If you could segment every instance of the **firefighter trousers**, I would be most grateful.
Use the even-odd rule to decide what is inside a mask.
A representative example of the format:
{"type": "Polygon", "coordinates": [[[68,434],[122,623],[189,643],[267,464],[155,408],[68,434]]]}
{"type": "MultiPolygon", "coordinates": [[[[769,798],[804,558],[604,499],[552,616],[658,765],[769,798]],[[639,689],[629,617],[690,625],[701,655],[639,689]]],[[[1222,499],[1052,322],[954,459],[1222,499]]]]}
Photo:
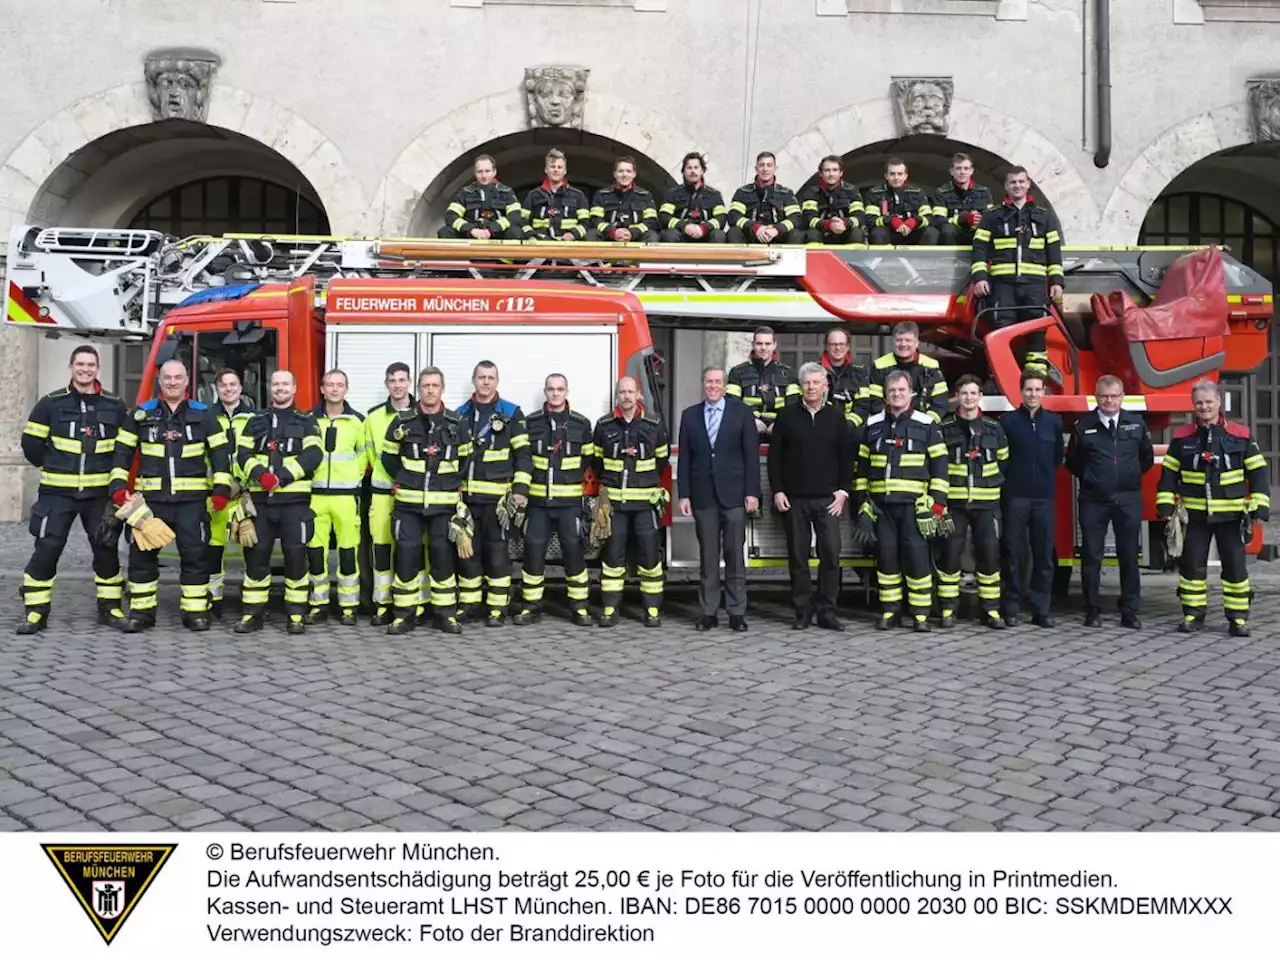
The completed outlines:
{"type": "Polygon", "coordinates": [[[546,554],[551,535],[557,535],[560,545],[569,606],[576,612],[586,610],[588,601],[588,576],[585,565],[582,537],[584,518],[581,504],[534,504],[529,506],[524,538],[521,591],[523,602],[529,607],[538,607],[544,597],[546,554]]]}
{"type": "Polygon", "coordinates": [[[255,499],[258,512],[254,522],[259,541],[245,552],[245,574],[242,589],[242,613],[245,618],[262,616],[269,598],[272,552],[275,541],[279,539],[284,564],[286,610],[290,621],[301,622],[307,611],[309,585],[307,546],[314,534],[314,516],[308,503],[272,504],[269,498],[255,499]],[[265,499],[267,503],[258,503],[258,499],[265,499]]]}
{"type": "Polygon", "coordinates": [[[392,598],[393,552],[392,516],[395,503],[393,494],[389,491],[380,491],[375,489],[372,494],[368,517],[372,551],[373,582],[372,599],[375,612],[380,612],[391,606],[392,598]]]}
{"type": "Polygon", "coordinates": [[[497,504],[493,502],[477,501],[468,504],[474,523],[474,552],[471,558],[457,558],[458,594],[459,604],[465,615],[477,615],[481,604],[487,601],[488,617],[504,617],[509,605],[512,575],[512,565],[509,550],[507,530],[501,526],[496,513],[497,504]]]}
{"type": "MultiPolygon", "coordinates": [[[[990,281],[991,293],[987,305],[996,308],[992,316],[991,324],[994,329],[1003,329],[1017,323],[1036,319],[1047,312],[1047,296],[1045,278],[1033,278],[1021,280],[995,278],[990,281]]],[[[1047,373],[1049,369],[1045,330],[1039,330],[1023,338],[1025,352],[1023,360],[1024,369],[1038,368],[1040,372],[1047,373]]]]}
{"type": "Polygon", "coordinates": [[[105,512],[111,505],[104,488],[99,496],[81,499],[42,490],[32,510],[29,529],[36,542],[32,555],[24,571],[23,596],[27,619],[32,622],[42,621],[48,618],[59,559],[66,545],[72,527],[77,517],[90,541],[98,607],[103,611],[120,608],[123,595],[123,582],[116,542],[104,547],[94,543],[93,536],[105,512]]]}
{"type": "Polygon", "coordinates": [[[959,605],[962,557],[967,538],[972,537],[974,563],[981,608],[986,616],[999,616],[1001,598],[999,512],[998,505],[992,504],[984,507],[952,506],[949,511],[956,529],[940,546],[937,564],[937,594],[942,618],[954,617],[959,605]]]}
{"type": "Polygon", "coordinates": [[[310,604],[312,608],[327,609],[331,601],[330,573],[328,560],[331,532],[336,543],[338,554],[337,596],[339,607],[344,611],[354,612],[359,605],[360,595],[360,579],[358,556],[361,537],[361,523],[358,498],[352,494],[312,494],[311,508],[315,517],[314,534],[308,545],[309,567],[311,579],[310,604]]]}
{"type": "Polygon", "coordinates": [[[804,234],[805,243],[829,245],[840,245],[858,243],[864,243],[866,239],[866,234],[863,228],[855,224],[849,223],[843,233],[837,233],[819,228],[806,230],[804,234]]]}
{"type": "MultiPolygon", "coordinates": [[[[209,573],[206,551],[210,534],[206,500],[174,502],[147,502],[152,513],[174,530],[180,563],[181,614],[191,616],[207,616],[209,605],[208,589],[209,573]]],[[[129,612],[132,619],[154,624],[158,604],[159,550],[145,551],[131,540],[128,563],[129,612]]]]}
{"type": "Polygon", "coordinates": [[[1207,573],[1210,542],[1215,541],[1220,562],[1224,613],[1229,621],[1244,624],[1248,621],[1252,592],[1246,564],[1246,552],[1240,529],[1240,518],[1237,514],[1234,519],[1217,522],[1191,520],[1187,527],[1181,560],[1178,593],[1181,600],[1184,617],[1189,620],[1204,621],[1207,611],[1207,573]]]}
{"type": "Polygon", "coordinates": [[[900,617],[904,610],[904,583],[906,615],[916,621],[927,621],[932,605],[933,572],[930,561],[930,546],[919,529],[913,504],[907,503],[877,504],[876,537],[876,567],[879,598],[884,619],[900,617]]]}
{"type": "Polygon", "coordinates": [[[634,540],[637,548],[637,570],[643,602],[646,610],[662,610],[664,579],[659,537],[660,531],[655,510],[649,503],[629,503],[624,501],[613,505],[611,534],[606,544],[602,564],[600,586],[604,617],[612,616],[621,605],[627,567],[627,553],[629,544],[634,540]]]}
{"type": "Polygon", "coordinates": [[[458,598],[458,581],[455,575],[454,551],[448,535],[452,509],[425,515],[417,508],[402,505],[393,512],[392,527],[396,541],[396,566],[392,595],[396,619],[414,620],[421,606],[424,588],[429,584],[428,600],[435,616],[446,619],[455,618],[458,598]],[[424,573],[422,545],[425,537],[428,544],[430,574],[424,573]]]}
{"type": "Polygon", "coordinates": [[[872,227],[869,234],[869,241],[870,245],[888,246],[919,245],[928,246],[939,245],[939,230],[932,226],[928,226],[914,230],[905,237],[889,227],[872,227]]]}
{"type": "Polygon", "coordinates": [[[207,502],[210,532],[209,543],[206,554],[209,574],[209,598],[211,602],[221,602],[224,596],[225,576],[225,549],[229,535],[230,514],[235,501],[231,501],[222,511],[213,510],[211,502],[207,502]]]}
{"type": "MultiPolygon", "coordinates": [[[[739,227],[730,227],[727,231],[727,239],[729,243],[738,244],[757,244],[761,243],[750,230],[745,230],[739,227]]],[[[804,232],[799,230],[781,231],[776,238],[769,245],[793,244],[804,242],[804,232]]]]}

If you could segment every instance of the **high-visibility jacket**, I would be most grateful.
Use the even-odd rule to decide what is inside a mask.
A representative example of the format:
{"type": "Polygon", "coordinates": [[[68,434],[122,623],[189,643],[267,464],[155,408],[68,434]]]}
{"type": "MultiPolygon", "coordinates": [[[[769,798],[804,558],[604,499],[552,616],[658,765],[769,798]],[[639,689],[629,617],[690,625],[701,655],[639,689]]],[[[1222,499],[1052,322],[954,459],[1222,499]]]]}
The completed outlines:
{"type": "Polygon", "coordinates": [[[891,352],[876,359],[870,372],[870,381],[858,411],[863,421],[868,421],[871,415],[881,412],[884,408],[884,382],[891,370],[898,369],[908,374],[913,395],[915,408],[931,417],[935,423],[940,423],[948,408],[948,388],[939,364],[933,357],[920,353],[913,360],[903,361],[891,352]]]}
{"type": "Polygon", "coordinates": [[[799,402],[801,390],[790,367],[778,361],[764,362],[753,358],[732,368],[728,374],[725,391],[727,395],[741,399],[757,418],[771,424],[778,412],[788,403],[799,402]]]}
{"type": "Polygon", "coordinates": [[[544,239],[560,239],[564,233],[570,233],[579,239],[585,238],[590,221],[590,205],[585,192],[565,181],[557,188],[553,189],[547,179],[540,186],[530,191],[525,200],[522,212],[524,232],[526,236],[544,239]]]}
{"type": "MultiPolygon", "coordinates": [[[[395,480],[388,474],[381,460],[381,455],[385,446],[389,426],[399,413],[389,398],[385,401],[369,408],[365,416],[367,455],[372,468],[371,485],[374,494],[390,495],[395,480]]],[[[415,405],[411,402],[407,409],[413,410],[415,405]]]]}
{"type": "Polygon", "coordinates": [[[581,501],[586,470],[595,452],[592,424],[585,416],[568,408],[560,412],[550,412],[545,407],[526,418],[531,452],[532,480],[529,491],[530,501],[558,505],[567,505],[581,501]]]}
{"type": "Polygon", "coordinates": [[[811,230],[822,230],[826,221],[833,219],[848,219],[856,226],[862,227],[864,219],[864,202],[860,191],[856,186],[842,181],[830,188],[821,180],[802,189],[799,199],[801,203],[803,226],[811,230]]]}
{"type": "Polygon", "coordinates": [[[1157,515],[1162,518],[1170,516],[1179,499],[1192,519],[1217,522],[1237,519],[1246,511],[1252,512],[1261,520],[1269,519],[1270,506],[1268,465],[1248,427],[1239,423],[1221,420],[1207,427],[1194,423],[1179,426],[1163,459],[1157,497],[1157,515]]]}
{"type": "Polygon", "coordinates": [[[962,223],[962,214],[977,213],[979,218],[995,206],[994,199],[989,188],[984,185],[978,184],[971,179],[967,185],[957,185],[953,181],[949,181],[934,192],[932,214],[934,227],[949,224],[961,230],[976,229],[977,225],[969,223],[969,218],[965,216],[962,223]]]}
{"type": "Polygon", "coordinates": [[[513,190],[505,184],[495,181],[484,185],[474,182],[468,184],[459,189],[447,209],[446,223],[462,237],[467,237],[472,229],[482,228],[501,233],[505,232],[514,224],[522,229],[522,207],[513,190]]]}
{"type": "Polygon", "coordinates": [[[1055,214],[1028,198],[1020,209],[1006,198],[1004,203],[986,213],[974,235],[970,280],[1038,280],[1061,284],[1064,279],[1061,229],[1055,214]]]}
{"type": "Polygon", "coordinates": [[[143,402],[123,424],[117,437],[110,486],[111,495],[127,488],[135,454],[140,456],[133,489],[155,502],[183,502],[206,499],[209,495],[229,497],[231,483],[230,462],[232,451],[228,438],[212,411],[202,402],[184,399],[174,409],[159,398],[143,402]]]}
{"type": "Polygon", "coordinates": [[[702,183],[695,186],[685,182],[667,191],[659,211],[660,226],[664,229],[682,231],[685,226],[691,224],[702,226],[711,231],[724,230],[727,211],[721,191],[702,183]]]}
{"type": "Polygon", "coordinates": [[[247,422],[258,412],[250,401],[242,396],[234,411],[229,414],[220,402],[212,407],[219,425],[227,437],[231,453],[230,460],[230,467],[233,480],[239,483],[243,479],[239,471],[236,455],[239,433],[247,422]]]}
{"type": "Polygon", "coordinates": [[[344,402],[344,410],[340,415],[329,417],[322,401],[313,412],[320,435],[323,458],[313,477],[312,495],[352,495],[359,492],[368,466],[368,445],[363,416],[344,402]]]}
{"type": "Polygon", "coordinates": [[[933,205],[925,191],[909,184],[896,188],[882,182],[870,188],[865,196],[864,205],[864,216],[868,227],[881,227],[896,230],[897,226],[904,223],[914,231],[930,226],[933,213],[933,205]]]}
{"type": "Polygon", "coordinates": [[[109,483],[118,432],[127,415],[126,407],[118,396],[101,390],[83,394],[71,385],[43,396],[33,408],[23,428],[21,447],[26,460],[41,470],[40,490],[80,499],[99,498],[105,496],[109,483]]]}
{"type": "Polygon", "coordinates": [[[600,239],[608,241],[610,231],[617,228],[625,228],[631,231],[632,239],[637,241],[651,239],[658,226],[657,205],[651,191],[633,186],[625,189],[614,185],[597,191],[594,196],[591,209],[591,223],[600,239]]]}
{"type": "Polygon", "coordinates": [[[427,413],[416,403],[410,409],[398,412],[388,426],[380,457],[383,470],[394,479],[394,495],[397,503],[420,510],[425,514],[451,513],[460,500],[465,468],[472,454],[472,446],[469,422],[452,411],[443,408],[435,413],[427,413]]]}
{"type": "Polygon", "coordinates": [[[496,502],[510,490],[516,494],[528,496],[532,469],[529,439],[523,413],[517,405],[499,397],[489,404],[479,404],[473,397],[457,408],[457,415],[467,421],[472,445],[472,455],[466,469],[462,489],[468,503],[496,502]]]}
{"type": "Polygon", "coordinates": [[[237,458],[250,491],[259,495],[253,499],[259,510],[265,504],[308,503],[313,486],[312,478],[323,458],[320,435],[315,418],[294,408],[271,407],[254,415],[245,425],[237,441],[237,458]],[[274,473],[280,484],[267,494],[259,482],[264,472],[274,473]]]}
{"type": "Polygon", "coordinates": [[[953,506],[967,506],[973,508],[998,507],[1004,480],[1004,468],[1009,456],[1009,445],[1003,429],[996,420],[982,416],[970,420],[953,414],[943,420],[940,429],[947,451],[949,489],[948,502],[953,506]]]}
{"type": "Polygon", "coordinates": [[[653,502],[661,485],[663,473],[668,463],[670,454],[667,432],[660,422],[639,412],[628,422],[618,410],[598,420],[593,434],[594,468],[600,478],[601,486],[611,501],[653,502]]]}
{"type": "Polygon", "coordinates": [[[863,426],[863,421],[860,415],[859,403],[868,400],[869,374],[866,368],[848,359],[844,365],[836,367],[825,352],[820,361],[826,372],[828,384],[827,400],[839,408],[846,419],[856,427],[863,426]]]}
{"type": "Polygon", "coordinates": [[[753,234],[762,225],[776,225],[783,234],[801,228],[804,224],[800,204],[793,191],[777,183],[762,184],[757,180],[740,187],[735,193],[729,206],[728,221],[730,226],[753,234]]]}
{"type": "Polygon", "coordinates": [[[896,417],[886,410],[872,416],[867,422],[858,454],[858,463],[854,489],[859,499],[868,496],[877,503],[913,503],[923,493],[928,492],[936,503],[946,505],[949,491],[947,451],[938,424],[925,414],[909,409],[896,417]]]}

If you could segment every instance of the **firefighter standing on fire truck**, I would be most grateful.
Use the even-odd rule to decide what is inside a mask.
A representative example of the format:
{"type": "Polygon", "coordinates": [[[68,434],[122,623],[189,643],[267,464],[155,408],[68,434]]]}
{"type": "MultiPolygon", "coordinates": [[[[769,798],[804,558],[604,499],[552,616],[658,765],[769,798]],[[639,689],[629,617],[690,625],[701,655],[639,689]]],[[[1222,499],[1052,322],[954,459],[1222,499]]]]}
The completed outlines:
{"type": "Polygon", "coordinates": [[[972,159],[966,153],[958,153],[953,156],[950,168],[951,179],[935,191],[932,223],[940,231],[940,244],[970,246],[984,214],[995,206],[990,189],[974,181],[972,159]]]}
{"type": "MultiPolygon", "coordinates": [[[[1061,229],[1055,214],[1036,203],[1030,193],[1030,178],[1024,167],[1013,167],[1005,174],[1005,202],[984,215],[974,235],[971,271],[974,296],[989,298],[996,309],[991,324],[996,330],[1037,318],[1047,313],[1046,282],[1049,300],[1059,301],[1063,292],[1064,276],[1061,229]]],[[[1045,331],[1040,330],[1026,336],[1024,370],[1047,376],[1050,370],[1045,331]]]]}
{"type": "Polygon", "coordinates": [[[602,603],[601,627],[612,627],[618,624],[626,573],[628,545],[634,541],[637,548],[637,571],[647,627],[660,627],[664,579],[660,542],[661,521],[670,498],[661,483],[670,455],[667,432],[659,420],[647,416],[639,407],[639,386],[633,377],[622,377],[616,385],[617,409],[597,422],[593,436],[594,466],[601,483],[600,499],[606,502],[611,524],[603,558],[600,583],[602,603]]]}
{"type": "Polygon", "coordinates": [[[506,621],[510,599],[512,568],[507,532],[516,516],[522,515],[527,504],[532,469],[529,438],[522,409],[498,395],[498,368],[490,361],[480,361],[473,370],[473,396],[458,408],[457,415],[467,422],[472,441],[472,453],[461,488],[476,527],[476,552],[471,558],[458,557],[459,598],[464,619],[478,618],[482,599],[488,607],[484,618],[486,626],[501,627],[506,621]],[[481,593],[482,574],[485,594],[481,593]]]}
{"type": "MultiPolygon", "coordinates": [[[[174,530],[180,561],[181,617],[184,627],[200,632],[209,629],[209,567],[206,552],[211,534],[207,500],[219,511],[226,507],[231,488],[230,443],[214,414],[201,402],[187,399],[189,376],[184,363],[173,359],[161,365],[158,375],[161,397],[143,402],[123,424],[116,439],[110,487],[112,502],[119,508],[130,498],[129,477],[136,453],[139,467],[132,487],[143,496],[152,513],[174,530]]],[[[129,626],[136,631],[155,626],[159,583],[159,549],[145,550],[133,539],[129,555],[129,626]]]]}
{"type": "Polygon", "coordinates": [[[313,476],[323,459],[322,443],[314,416],[295,410],[296,379],[290,371],[278,369],[270,378],[271,407],[255,415],[243,428],[237,442],[237,460],[257,514],[253,522],[258,542],[245,551],[245,572],[242,588],[242,618],[234,631],[244,634],[260,630],[269,594],[273,545],[279,539],[284,562],[285,598],[288,634],[304,634],[309,590],[307,546],[314,534],[314,516],[310,506],[313,476]]]}
{"type": "Polygon", "coordinates": [[[721,243],[726,241],[725,224],[727,213],[722,194],[705,182],[706,159],[700,152],[689,152],[682,160],[683,183],[668,191],[659,210],[659,217],[662,228],[661,240],[665,242],[705,242],[721,243]]]}
{"type": "Polygon", "coordinates": [[[531,624],[541,619],[541,604],[544,593],[546,554],[551,534],[558,535],[569,603],[574,624],[589,627],[592,623],[588,608],[588,578],[584,557],[586,533],[583,505],[585,472],[594,454],[592,422],[569,407],[567,378],[554,372],[544,380],[545,403],[542,409],[527,418],[532,467],[532,479],[524,541],[522,576],[522,609],[515,619],[516,624],[531,624]]]}
{"type": "Polygon", "coordinates": [[[447,208],[446,223],[438,232],[441,239],[516,240],[525,238],[521,205],[512,189],[498,181],[496,162],[489,155],[479,155],[474,162],[474,181],[460,188],[447,208]]]}
{"type": "Polygon", "coordinates": [[[21,635],[35,634],[46,628],[58,563],[75,519],[79,517],[92,547],[99,622],[127,632],[128,623],[122,608],[123,584],[116,541],[99,543],[95,534],[105,512],[111,507],[107,489],[117,434],[127,414],[121,398],[102,390],[98,381],[99,361],[97,349],[84,344],[75,348],[70,358],[71,380],[68,386],[43,396],[32,410],[22,431],[21,446],[25,459],[40,470],[39,494],[31,513],[30,530],[37,543],[24,572],[23,599],[26,615],[15,631],[21,635]]]}
{"type": "Polygon", "coordinates": [[[1266,523],[1270,512],[1268,466],[1247,426],[1226,420],[1221,413],[1220,387],[1207,379],[1197,382],[1192,391],[1195,420],[1177,429],[1165,455],[1157,497],[1157,517],[1172,521],[1176,507],[1180,504],[1187,517],[1181,560],[1178,592],[1184,612],[1179,632],[1190,633],[1203,631],[1208,602],[1208,556],[1211,540],[1215,542],[1221,567],[1223,606],[1232,637],[1249,637],[1248,620],[1253,593],[1246,563],[1246,546],[1254,521],[1266,523]]]}
{"type": "MultiPolygon", "coordinates": [[[[368,523],[372,549],[373,585],[372,596],[374,614],[370,622],[372,626],[386,626],[392,621],[393,548],[395,543],[392,526],[394,478],[385,470],[381,457],[390,425],[400,411],[412,408],[410,367],[402,362],[394,362],[386,368],[384,383],[389,395],[385,401],[369,409],[365,417],[367,454],[371,464],[371,499],[368,514],[368,523]]],[[[421,554],[421,544],[416,549],[421,554]]]]}
{"type": "Polygon", "coordinates": [[[588,240],[624,242],[656,242],[658,238],[658,220],[657,205],[653,196],[649,191],[635,185],[636,173],[635,160],[630,156],[618,158],[614,164],[614,184],[595,193],[591,209],[591,228],[588,233],[588,240]]]}
{"type": "Polygon", "coordinates": [[[857,187],[843,181],[843,162],[834,154],[823,158],[819,166],[819,180],[803,189],[800,196],[806,243],[840,244],[865,243],[863,198],[857,187]]]}
{"type": "Polygon", "coordinates": [[[235,455],[239,432],[255,412],[253,404],[243,396],[242,382],[238,372],[230,368],[222,368],[215,373],[214,384],[218,397],[213,409],[219,425],[227,437],[230,452],[231,496],[226,506],[219,510],[211,499],[208,505],[210,516],[210,537],[208,550],[210,615],[213,620],[222,620],[225,577],[225,553],[232,507],[238,498],[241,482],[235,455]]]}
{"type": "Polygon", "coordinates": [[[754,332],[750,359],[733,367],[729,372],[725,391],[726,395],[742,400],[756,417],[757,432],[766,438],[779,411],[788,403],[799,402],[801,391],[791,368],[775,359],[776,341],[773,329],[764,325],[754,332]]]}
{"type": "Polygon", "coordinates": [[[573,241],[585,239],[590,221],[590,205],[586,194],[580,189],[571,185],[567,179],[567,162],[564,152],[554,148],[545,155],[545,169],[546,177],[540,186],[530,191],[525,200],[522,213],[525,239],[573,241]]]}
{"type": "Polygon", "coordinates": [[[766,150],[756,157],[756,180],[739,188],[733,196],[728,213],[728,241],[734,243],[789,244],[803,242],[803,216],[800,204],[792,190],[776,183],[776,157],[766,150]]]}
{"type": "Polygon", "coordinates": [[[908,374],[915,408],[940,423],[948,408],[948,388],[937,360],[919,351],[919,326],[911,321],[903,321],[892,327],[893,351],[876,359],[870,372],[870,381],[858,404],[857,416],[864,424],[874,414],[884,409],[885,387],[888,375],[895,370],[908,374]]]}
{"type": "Polygon", "coordinates": [[[933,206],[925,192],[909,184],[907,166],[901,158],[891,157],[886,162],[884,169],[884,181],[868,190],[864,204],[865,221],[869,230],[869,242],[873,245],[936,245],[939,241],[939,232],[932,224],[933,206]]]}

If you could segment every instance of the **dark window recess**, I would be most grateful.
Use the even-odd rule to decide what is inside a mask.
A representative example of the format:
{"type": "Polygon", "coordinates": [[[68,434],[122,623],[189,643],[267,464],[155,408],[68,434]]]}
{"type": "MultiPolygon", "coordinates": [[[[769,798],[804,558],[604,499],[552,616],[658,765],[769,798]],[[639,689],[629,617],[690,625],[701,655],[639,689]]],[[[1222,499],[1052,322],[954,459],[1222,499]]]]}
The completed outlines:
{"type": "Polygon", "coordinates": [[[326,214],[316,204],[293,189],[255,178],[238,176],[220,176],[195,181],[175,188],[155,198],[136,214],[129,226],[134,229],[148,229],[179,237],[241,233],[264,235],[327,235],[330,229],[326,214]]]}

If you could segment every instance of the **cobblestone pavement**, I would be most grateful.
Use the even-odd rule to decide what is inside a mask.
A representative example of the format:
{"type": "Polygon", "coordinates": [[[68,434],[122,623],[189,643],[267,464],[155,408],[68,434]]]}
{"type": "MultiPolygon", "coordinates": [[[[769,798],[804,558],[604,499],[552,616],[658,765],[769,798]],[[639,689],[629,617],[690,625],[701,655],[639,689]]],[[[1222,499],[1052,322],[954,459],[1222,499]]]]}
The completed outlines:
{"type": "MultiPolygon", "coordinates": [[[[1279,578],[1262,565],[1253,639],[1229,639],[1215,610],[1213,631],[1187,638],[1174,632],[1173,578],[1146,577],[1147,629],[1083,631],[1074,612],[1060,611],[1054,632],[1026,626],[996,634],[967,624],[945,634],[873,633],[866,610],[846,609],[847,632],[791,631],[782,593],[754,588],[751,632],[693,632],[691,592],[677,587],[665,629],[650,631],[634,620],[615,630],[576,628],[554,618],[536,627],[390,638],[372,628],[324,627],[291,639],[275,623],[259,636],[237,637],[224,625],[204,635],[177,630],[177,616],[146,636],[126,637],[92,626],[92,589],[83,563],[66,564],[52,629],[34,639],[13,636],[25,532],[0,528],[0,588],[9,599],[0,612],[0,830],[598,829],[603,830],[1044,830],[1280,828],[1280,621],[1279,578]]],[[[176,587],[161,587],[165,609],[176,609],[176,587]]]]}

